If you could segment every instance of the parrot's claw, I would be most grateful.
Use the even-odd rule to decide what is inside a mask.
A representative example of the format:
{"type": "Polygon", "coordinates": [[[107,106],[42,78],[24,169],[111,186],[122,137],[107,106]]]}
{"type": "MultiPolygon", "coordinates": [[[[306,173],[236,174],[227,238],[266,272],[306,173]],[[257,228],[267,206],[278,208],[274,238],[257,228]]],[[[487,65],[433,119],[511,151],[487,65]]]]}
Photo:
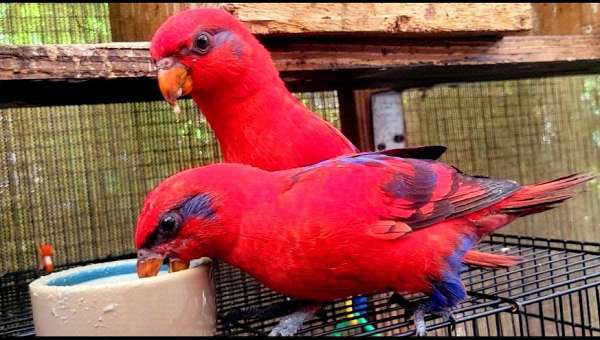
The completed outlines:
{"type": "Polygon", "coordinates": [[[454,331],[455,329],[456,323],[457,323],[455,318],[452,312],[450,311],[442,311],[432,313],[443,318],[444,321],[446,321],[450,322],[451,326],[451,330],[454,331]]]}
{"type": "Polygon", "coordinates": [[[414,316],[415,330],[416,336],[425,336],[427,331],[426,328],[425,317],[425,313],[422,308],[417,308],[414,313],[413,316],[414,316]]]}
{"type": "Polygon", "coordinates": [[[301,310],[289,315],[285,316],[281,318],[279,324],[273,328],[269,334],[269,336],[291,336],[295,335],[302,326],[304,322],[312,317],[316,312],[309,310],[301,310]]]}
{"type": "Polygon", "coordinates": [[[415,311],[417,307],[415,303],[409,301],[400,294],[396,292],[394,292],[387,302],[388,309],[391,305],[396,304],[405,309],[405,318],[407,319],[411,317],[415,311]]]}
{"type": "MultiPolygon", "coordinates": [[[[430,309],[425,305],[419,305],[415,310],[413,315],[414,317],[415,328],[416,328],[415,332],[417,336],[426,336],[426,330],[425,315],[430,309]]],[[[443,310],[441,311],[431,311],[431,314],[442,317],[444,321],[447,321],[451,323],[451,330],[454,331],[456,324],[456,320],[453,314],[450,310],[443,310]]]]}

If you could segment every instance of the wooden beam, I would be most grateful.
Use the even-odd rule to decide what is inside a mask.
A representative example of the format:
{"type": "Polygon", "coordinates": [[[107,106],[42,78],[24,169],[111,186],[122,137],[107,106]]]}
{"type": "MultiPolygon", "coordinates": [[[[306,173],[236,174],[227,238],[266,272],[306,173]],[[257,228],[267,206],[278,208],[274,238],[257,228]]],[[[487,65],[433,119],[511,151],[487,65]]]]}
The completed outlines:
{"type": "MultiPolygon", "coordinates": [[[[600,35],[579,35],[575,36],[511,36],[500,39],[468,38],[442,39],[336,39],[334,43],[327,39],[263,39],[284,79],[291,90],[358,89],[381,87],[401,88],[433,85],[437,83],[508,79],[576,74],[600,73],[600,35]]],[[[140,96],[147,92],[147,100],[160,99],[159,92],[141,89],[138,93],[133,87],[155,83],[156,71],[149,57],[148,43],[113,43],[92,45],[60,45],[26,46],[0,45],[0,103],[34,101],[27,92],[27,82],[36,81],[35,87],[40,91],[56,91],[56,82],[65,82],[60,89],[67,96],[86,88],[82,83],[89,82],[87,89],[92,90],[81,101],[126,101],[128,91],[140,96]],[[26,83],[17,85],[17,81],[26,83]]],[[[48,99],[62,97],[48,92],[48,99]]]]}
{"type": "Polygon", "coordinates": [[[139,77],[155,77],[156,70],[149,57],[149,43],[143,42],[141,43],[73,44],[57,45],[0,45],[0,80],[20,80],[24,79],[45,80],[74,80],[124,78],[139,77]]]}
{"type": "Polygon", "coordinates": [[[374,136],[372,116],[371,103],[370,98],[372,94],[384,90],[382,89],[369,89],[365,90],[354,90],[354,102],[355,108],[358,133],[358,140],[356,144],[361,151],[375,151],[374,140],[374,136]]]}
{"type": "Polygon", "coordinates": [[[219,7],[229,12],[245,23],[254,34],[263,35],[319,35],[326,34],[347,35],[352,34],[414,36],[441,35],[446,36],[469,35],[486,35],[525,31],[532,28],[531,4],[525,3],[387,3],[200,3],[109,3],[113,41],[132,41],[149,40],[160,25],[169,16],[185,9],[203,7],[219,7]]]}
{"type": "Polygon", "coordinates": [[[600,3],[532,3],[532,15],[533,28],[527,33],[537,35],[561,35],[594,34],[600,33],[600,3]]]}
{"type": "Polygon", "coordinates": [[[352,143],[362,151],[375,151],[373,126],[371,104],[370,98],[372,94],[384,90],[384,89],[353,90],[349,88],[342,88],[337,91],[338,97],[341,125],[341,130],[346,137],[350,139],[352,143]]]}
{"type": "Polygon", "coordinates": [[[275,44],[268,46],[276,64],[283,71],[339,69],[416,67],[425,65],[438,66],[495,65],[510,65],[530,63],[561,62],[571,62],[600,59],[600,35],[589,36],[579,35],[577,36],[514,36],[497,39],[493,38],[451,39],[430,39],[376,40],[370,39],[361,43],[351,43],[345,40],[337,39],[337,43],[320,43],[316,41],[297,43],[275,44]]]}
{"type": "MultiPolygon", "coordinates": [[[[453,66],[506,66],[508,70],[516,65],[551,63],[573,64],[586,61],[600,61],[600,35],[579,35],[575,36],[513,36],[500,39],[469,38],[457,39],[397,39],[393,40],[355,39],[350,40],[338,39],[334,42],[322,39],[302,40],[266,40],[265,44],[270,51],[276,65],[281,72],[332,71],[367,69],[388,70],[399,68],[416,68],[424,66],[442,67],[453,66]]],[[[148,43],[117,43],[78,45],[0,45],[0,80],[41,79],[69,80],[144,77],[155,77],[156,70],[149,57],[148,43]]]]}
{"type": "Polygon", "coordinates": [[[358,122],[354,94],[353,90],[348,89],[339,89],[337,92],[338,99],[341,128],[342,133],[355,145],[360,148],[358,144],[360,140],[359,131],[359,126],[358,122]]]}

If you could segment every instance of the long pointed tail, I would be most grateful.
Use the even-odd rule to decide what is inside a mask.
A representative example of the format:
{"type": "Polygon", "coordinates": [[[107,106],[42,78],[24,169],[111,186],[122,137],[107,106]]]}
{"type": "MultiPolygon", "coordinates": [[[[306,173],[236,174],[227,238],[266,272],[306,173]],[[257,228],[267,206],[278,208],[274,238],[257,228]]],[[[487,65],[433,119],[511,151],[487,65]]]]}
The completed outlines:
{"type": "Polygon", "coordinates": [[[466,253],[462,261],[466,264],[489,268],[493,268],[510,267],[514,266],[522,262],[524,260],[518,256],[505,255],[488,253],[474,250],[466,251],[466,253]]]}
{"type": "MultiPolygon", "coordinates": [[[[575,188],[597,177],[597,174],[574,174],[546,182],[522,187],[513,195],[498,204],[498,214],[490,215],[484,217],[478,221],[479,227],[479,234],[482,237],[500,228],[516,218],[552,209],[564,201],[573,197],[576,193],[575,188]]],[[[468,251],[465,256],[463,262],[467,264],[493,268],[504,267],[509,267],[517,264],[522,260],[518,257],[491,254],[475,251],[468,251]]]]}
{"type": "Polygon", "coordinates": [[[573,189],[582,184],[595,178],[598,174],[573,174],[568,176],[546,182],[522,187],[522,188],[509,198],[503,201],[499,212],[506,214],[520,217],[552,209],[564,201],[573,197],[576,193],[573,189]]]}

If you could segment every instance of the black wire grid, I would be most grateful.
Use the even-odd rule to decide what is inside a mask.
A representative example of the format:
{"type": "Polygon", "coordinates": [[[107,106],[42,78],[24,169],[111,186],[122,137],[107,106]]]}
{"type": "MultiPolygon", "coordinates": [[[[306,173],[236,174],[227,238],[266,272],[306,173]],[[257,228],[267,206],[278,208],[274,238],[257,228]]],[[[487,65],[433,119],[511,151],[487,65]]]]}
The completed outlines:
{"type": "MultiPolygon", "coordinates": [[[[492,270],[470,267],[462,275],[469,297],[454,310],[457,322],[454,330],[448,321],[430,315],[427,319],[429,335],[560,336],[566,335],[587,336],[600,336],[600,244],[504,235],[493,235],[480,244],[479,250],[523,256],[525,262],[513,268],[492,270]]],[[[344,301],[334,302],[325,308],[325,319],[315,318],[307,322],[298,335],[352,335],[356,336],[381,335],[414,335],[414,322],[405,318],[403,309],[396,305],[386,306],[389,293],[370,296],[367,307],[358,324],[351,325],[350,320],[360,320],[356,317],[350,318],[344,301]]],[[[0,279],[0,335],[15,336],[34,335],[27,284],[37,277],[37,272],[28,271],[3,275],[0,279]]],[[[219,263],[216,267],[217,304],[219,316],[233,309],[248,306],[265,306],[285,299],[284,297],[268,289],[238,269],[219,263]]],[[[230,335],[250,335],[268,333],[278,319],[243,323],[237,327],[229,329],[230,335]]],[[[217,335],[228,334],[220,317],[217,324],[217,335]]],[[[414,295],[412,301],[423,297],[414,295]]]]}

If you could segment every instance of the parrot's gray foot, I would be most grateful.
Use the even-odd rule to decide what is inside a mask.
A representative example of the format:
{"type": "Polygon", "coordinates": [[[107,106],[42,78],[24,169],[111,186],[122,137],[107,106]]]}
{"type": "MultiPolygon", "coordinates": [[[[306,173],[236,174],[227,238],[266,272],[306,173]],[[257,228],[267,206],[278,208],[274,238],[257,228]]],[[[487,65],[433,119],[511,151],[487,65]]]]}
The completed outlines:
{"type": "Polygon", "coordinates": [[[427,331],[426,327],[425,318],[425,314],[429,312],[434,315],[442,317],[444,321],[449,321],[451,324],[451,330],[455,330],[456,320],[453,314],[450,310],[446,310],[430,311],[428,304],[422,304],[417,306],[414,312],[414,321],[416,330],[415,331],[417,336],[425,336],[427,331]]]}
{"type": "Polygon", "coordinates": [[[281,318],[279,324],[270,331],[269,336],[291,336],[295,335],[302,326],[304,322],[314,316],[316,310],[305,310],[298,311],[292,314],[285,316],[281,318]]]}
{"type": "Polygon", "coordinates": [[[255,306],[242,308],[230,311],[223,316],[223,322],[227,331],[236,326],[259,335],[264,335],[261,333],[253,330],[244,324],[239,322],[241,320],[264,320],[281,317],[279,325],[274,328],[270,335],[292,335],[301,327],[303,322],[314,315],[321,310],[322,305],[307,301],[295,300],[285,300],[280,302],[272,304],[268,306],[260,307],[255,306]],[[302,319],[302,313],[310,313],[306,315],[302,319]],[[298,322],[300,323],[293,329],[298,322]]]}
{"type": "Polygon", "coordinates": [[[245,307],[230,311],[225,314],[222,319],[226,329],[228,331],[235,326],[240,327],[249,331],[251,330],[245,325],[239,322],[241,320],[265,320],[288,315],[298,310],[304,306],[306,302],[295,300],[286,300],[266,306],[259,307],[255,306],[245,307]]]}
{"type": "Polygon", "coordinates": [[[419,305],[415,311],[413,315],[414,319],[416,336],[425,336],[426,334],[425,312],[419,305]]]}

